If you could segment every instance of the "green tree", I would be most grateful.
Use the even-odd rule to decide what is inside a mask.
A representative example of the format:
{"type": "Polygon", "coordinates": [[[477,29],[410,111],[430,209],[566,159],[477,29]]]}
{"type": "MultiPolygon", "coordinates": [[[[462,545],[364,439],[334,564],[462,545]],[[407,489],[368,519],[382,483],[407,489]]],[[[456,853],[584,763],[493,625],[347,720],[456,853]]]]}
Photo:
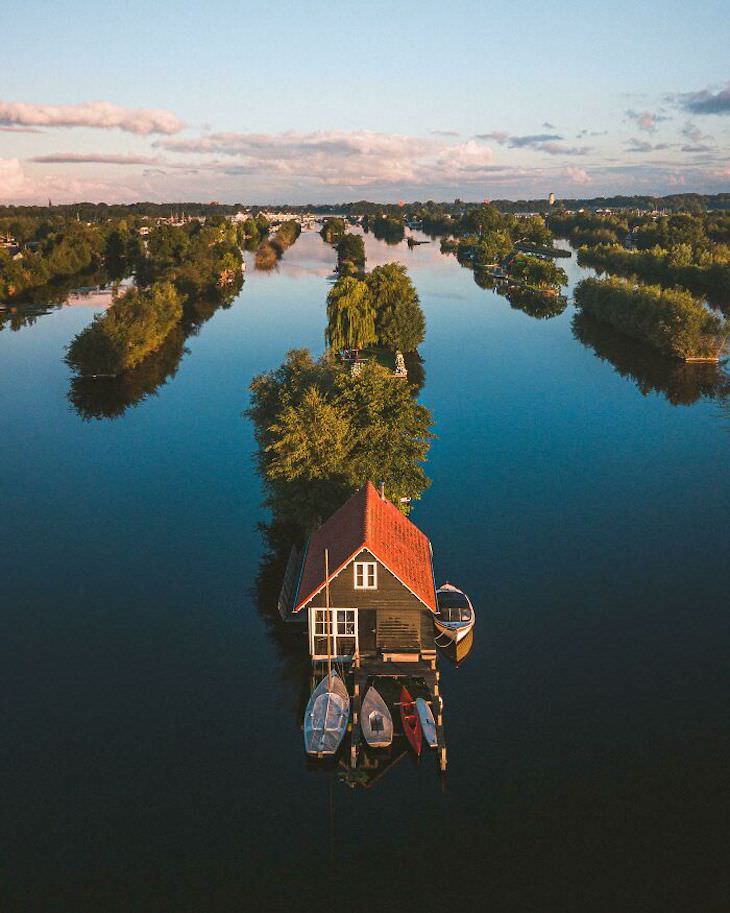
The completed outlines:
{"type": "Polygon", "coordinates": [[[404,265],[397,263],[389,263],[375,268],[367,277],[367,282],[376,311],[376,330],[379,343],[388,348],[405,352],[415,351],[425,337],[425,318],[422,311],[417,293],[404,265]]]}
{"type": "Polygon", "coordinates": [[[267,487],[269,504],[277,520],[291,520],[306,530],[314,521],[334,511],[353,491],[369,481],[385,481],[387,494],[404,513],[409,509],[399,498],[417,498],[429,484],[422,465],[427,456],[432,436],[430,412],[415,400],[412,387],[375,362],[365,364],[357,376],[329,357],[315,362],[307,350],[292,350],[278,369],[255,377],[251,384],[251,403],[246,415],[253,421],[258,447],[258,465],[267,487]]]}
{"type": "Polygon", "coordinates": [[[531,216],[526,218],[518,220],[516,229],[519,239],[535,244],[552,245],[552,233],[541,216],[531,216]]]}
{"type": "Polygon", "coordinates": [[[334,479],[345,475],[352,444],[352,430],[349,416],[340,407],[336,400],[331,402],[324,392],[313,385],[305,389],[300,400],[285,406],[269,430],[273,439],[268,448],[267,475],[271,480],[279,480],[305,482],[317,479],[334,479]]]}
{"type": "Polygon", "coordinates": [[[327,338],[330,346],[336,351],[346,348],[362,348],[376,341],[375,320],[375,309],[369,286],[366,282],[352,277],[345,277],[337,280],[327,297],[327,313],[328,317],[327,338]]]}
{"type": "Polygon", "coordinates": [[[568,280],[565,271],[551,260],[542,259],[524,254],[518,254],[512,259],[509,269],[510,275],[527,285],[540,288],[548,288],[567,284],[568,280]]]}
{"type": "Polygon", "coordinates": [[[483,265],[492,264],[500,264],[509,254],[513,248],[513,243],[510,234],[506,231],[497,231],[478,239],[474,239],[475,249],[473,259],[474,263],[483,265]]]}
{"type": "Polygon", "coordinates": [[[152,286],[149,290],[131,289],[113,303],[103,315],[97,315],[92,323],[78,334],[70,344],[66,357],[67,364],[80,374],[100,374],[117,375],[137,365],[150,353],[158,349],[182,318],[183,310],[180,296],[171,283],[161,283],[152,286]]]}
{"type": "Polygon", "coordinates": [[[638,285],[633,282],[616,278],[601,280],[590,278],[581,281],[575,289],[574,300],[577,308],[590,315],[611,325],[617,330],[642,340],[665,354],[685,359],[717,359],[725,349],[730,332],[730,322],[710,313],[706,307],[687,292],[677,289],[665,289],[652,285],[638,285]]]}
{"type": "Polygon", "coordinates": [[[427,457],[433,435],[430,430],[432,419],[430,412],[414,398],[410,385],[392,376],[391,372],[376,363],[367,363],[358,375],[340,371],[336,379],[335,398],[339,409],[349,417],[351,426],[350,450],[346,468],[350,488],[360,488],[368,481],[384,481],[387,495],[402,509],[399,498],[418,497],[430,484],[422,465],[427,457]]]}
{"type": "Polygon", "coordinates": [[[321,237],[328,243],[336,243],[342,238],[346,231],[346,224],[344,219],[336,217],[325,219],[320,233],[321,237]]]}
{"type": "Polygon", "coordinates": [[[494,206],[490,204],[484,204],[469,210],[464,217],[463,224],[465,230],[481,234],[491,233],[505,228],[507,223],[505,216],[494,206]]]}
{"type": "Polygon", "coordinates": [[[362,236],[351,233],[346,233],[339,241],[336,246],[338,258],[338,264],[341,270],[344,263],[350,262],[359,270],[363,269],[365,264],[365,255],[364,242],[362,236]]]}

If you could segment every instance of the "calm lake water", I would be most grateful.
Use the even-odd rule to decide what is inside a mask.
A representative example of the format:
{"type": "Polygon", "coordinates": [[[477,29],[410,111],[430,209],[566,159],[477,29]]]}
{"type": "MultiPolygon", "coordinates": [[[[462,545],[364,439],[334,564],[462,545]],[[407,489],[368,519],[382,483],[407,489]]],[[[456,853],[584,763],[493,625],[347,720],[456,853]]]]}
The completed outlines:
{"type": "MultiPolygon", "coordinates": [[[[449,909],[467,899],[490,911],[708,912],[727,911],[728,519],[730,504],[730,407],[722,396],[725,372],[690,373],[573,320],[572,306],[553,319],[536,319],[474,283],[474,275],[431,244],[411,250],[367,238],[368,266],[396,259],[408,264],[428,320],[421,399],[433,412],[437,434],[426,470],[434,483],[412,515],[433,541],[437,576],[463,584],[479,612],[474,649],[459,667],[441,662],[450,770],[440,779],[434,757],[404,758],[368,789],[350,787],[334,770],[308,767],[302,747],[303,639],[284,638],[273,623],[260,523],[267,519],[253,462],[253,428],[241,416],[253,374],[277,366],[292,346],[322,351],[326,296],[335,254],[316,234],[304,234],[271,275],[249,271],[240,297],[170,349],[156,396],[126,389],[128,409],[77,391],[73,408],[63,346],[93,317],[89,307],[57,308],[16,332],[0,331],[0,512],[5,556],[0,593],[0,784],[0,907],[4,911],[230,911],[285,909],[449,909]]],[[[581,272],[573,260],[563,261],[574,282],[581,272]]]]}

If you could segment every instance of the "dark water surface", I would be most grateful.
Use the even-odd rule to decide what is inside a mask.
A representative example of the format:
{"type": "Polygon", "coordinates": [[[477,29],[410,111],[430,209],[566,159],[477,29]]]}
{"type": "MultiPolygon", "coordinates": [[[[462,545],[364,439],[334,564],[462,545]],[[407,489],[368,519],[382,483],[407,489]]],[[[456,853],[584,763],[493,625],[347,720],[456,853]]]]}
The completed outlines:
{"type": "Polygon", "coordinates": [[[248,271],[243,293],[172,350],[155,396],[131,395],[115,419],[83,420],[70,403],[63,348],[93,315],[88,308],[64,308],[40,316],[34,325],[0,332],[0,514],[5,558],[0,593],[0,891],[2,911],[239,911],[255,909],[450,909],[467,899],[493,911],[683,911],[727,911],[728,518],[730,505],[730,416],[725,372],[688,373],[565,313],[538,320],[476,284],[473,275],[431,244],[413,250],[367,239],[368,266],[398,258],[408,265],[427,315],[422,401],[433,411],[437,435],[426,470],[434,483],[412,515],[433,541],[437,576],[461,583],[479,612],[474,650],[459,668],[442,663],[450,770],[440,780],[433,757],[404,758],[370,789],[352,789],[333,771],[307,768],[300,729],[303,642],[283,639],[268,614],[265,549],[257,524],[267,519],[253,462],[253,429],[240,415],[253,374],[277,366],[291,346],[321,351],[332,251],[316,234],[304,234],[272,275],[248,271]]]}

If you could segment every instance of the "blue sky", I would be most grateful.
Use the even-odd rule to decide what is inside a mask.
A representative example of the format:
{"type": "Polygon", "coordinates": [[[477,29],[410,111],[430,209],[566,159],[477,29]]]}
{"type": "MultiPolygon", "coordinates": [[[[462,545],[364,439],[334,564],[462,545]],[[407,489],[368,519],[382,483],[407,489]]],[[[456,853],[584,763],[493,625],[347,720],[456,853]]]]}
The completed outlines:
{"type": "Polygon", "coordinates": [[[560,196],[730,190],[730,69],[727,3],[711,0],[695,7],[680,2],[547,2],[519,6],[502,2],[283,2],[268,4],[213,0],[209,3],[67,0],[63,5],[27,0],[4,19],[0,78],[0,201],[186,199],[254,202],[482,198],[545,196],[552,190],[560,196]]]}

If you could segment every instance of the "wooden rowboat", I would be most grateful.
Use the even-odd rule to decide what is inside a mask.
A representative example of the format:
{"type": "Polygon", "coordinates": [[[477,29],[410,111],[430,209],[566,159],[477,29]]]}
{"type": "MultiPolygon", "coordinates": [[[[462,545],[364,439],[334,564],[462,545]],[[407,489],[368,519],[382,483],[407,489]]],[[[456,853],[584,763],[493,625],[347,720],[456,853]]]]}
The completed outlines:
{"type": "Polygon", "coordinates": [[[368,745],[373,748],[382,748],[387,747],[391,744],[393,736],[393,723],[391,714],[384,700],[375,687],[371,686],[366,693],[362,703],[361,712],[361,726],[364,737],[368,745]]]}
{"type": "Polygon", "coordinates": [[[420,697],[415,700],[416,707],[424,738],[427,744],[431,748],[436,748],[438,744],[436,726],[432,710],[428,702],[424,699],[420,697]]]}
{"type": "Polygon", "coordinates": [[[304,717],[304,740],[306,753],[311,756],[321,757],[334,755],[341,743],[348,725],[350,708],[350,700],[347,688],[337,672],[332,672],[324,677],[310,697],[304,717]]]}
{"type": "Polygon", "coordinates": [[[414,751],[418,757],[420,757],[422,746],[422,739],[423,735],[421,725],[415,703],[407,688],[403,685],[400,696],[400,713],[404,733],[414,751]]]}
{"type": "Polygon", "coordinates": [[[434,617],[434,624],[439,634],[444,636],[453,643],[457,644],[473,630],[475,623],[475,611],[468,597],[462,590],[447,582],[436,591],[438,612],[434,617]]]}

